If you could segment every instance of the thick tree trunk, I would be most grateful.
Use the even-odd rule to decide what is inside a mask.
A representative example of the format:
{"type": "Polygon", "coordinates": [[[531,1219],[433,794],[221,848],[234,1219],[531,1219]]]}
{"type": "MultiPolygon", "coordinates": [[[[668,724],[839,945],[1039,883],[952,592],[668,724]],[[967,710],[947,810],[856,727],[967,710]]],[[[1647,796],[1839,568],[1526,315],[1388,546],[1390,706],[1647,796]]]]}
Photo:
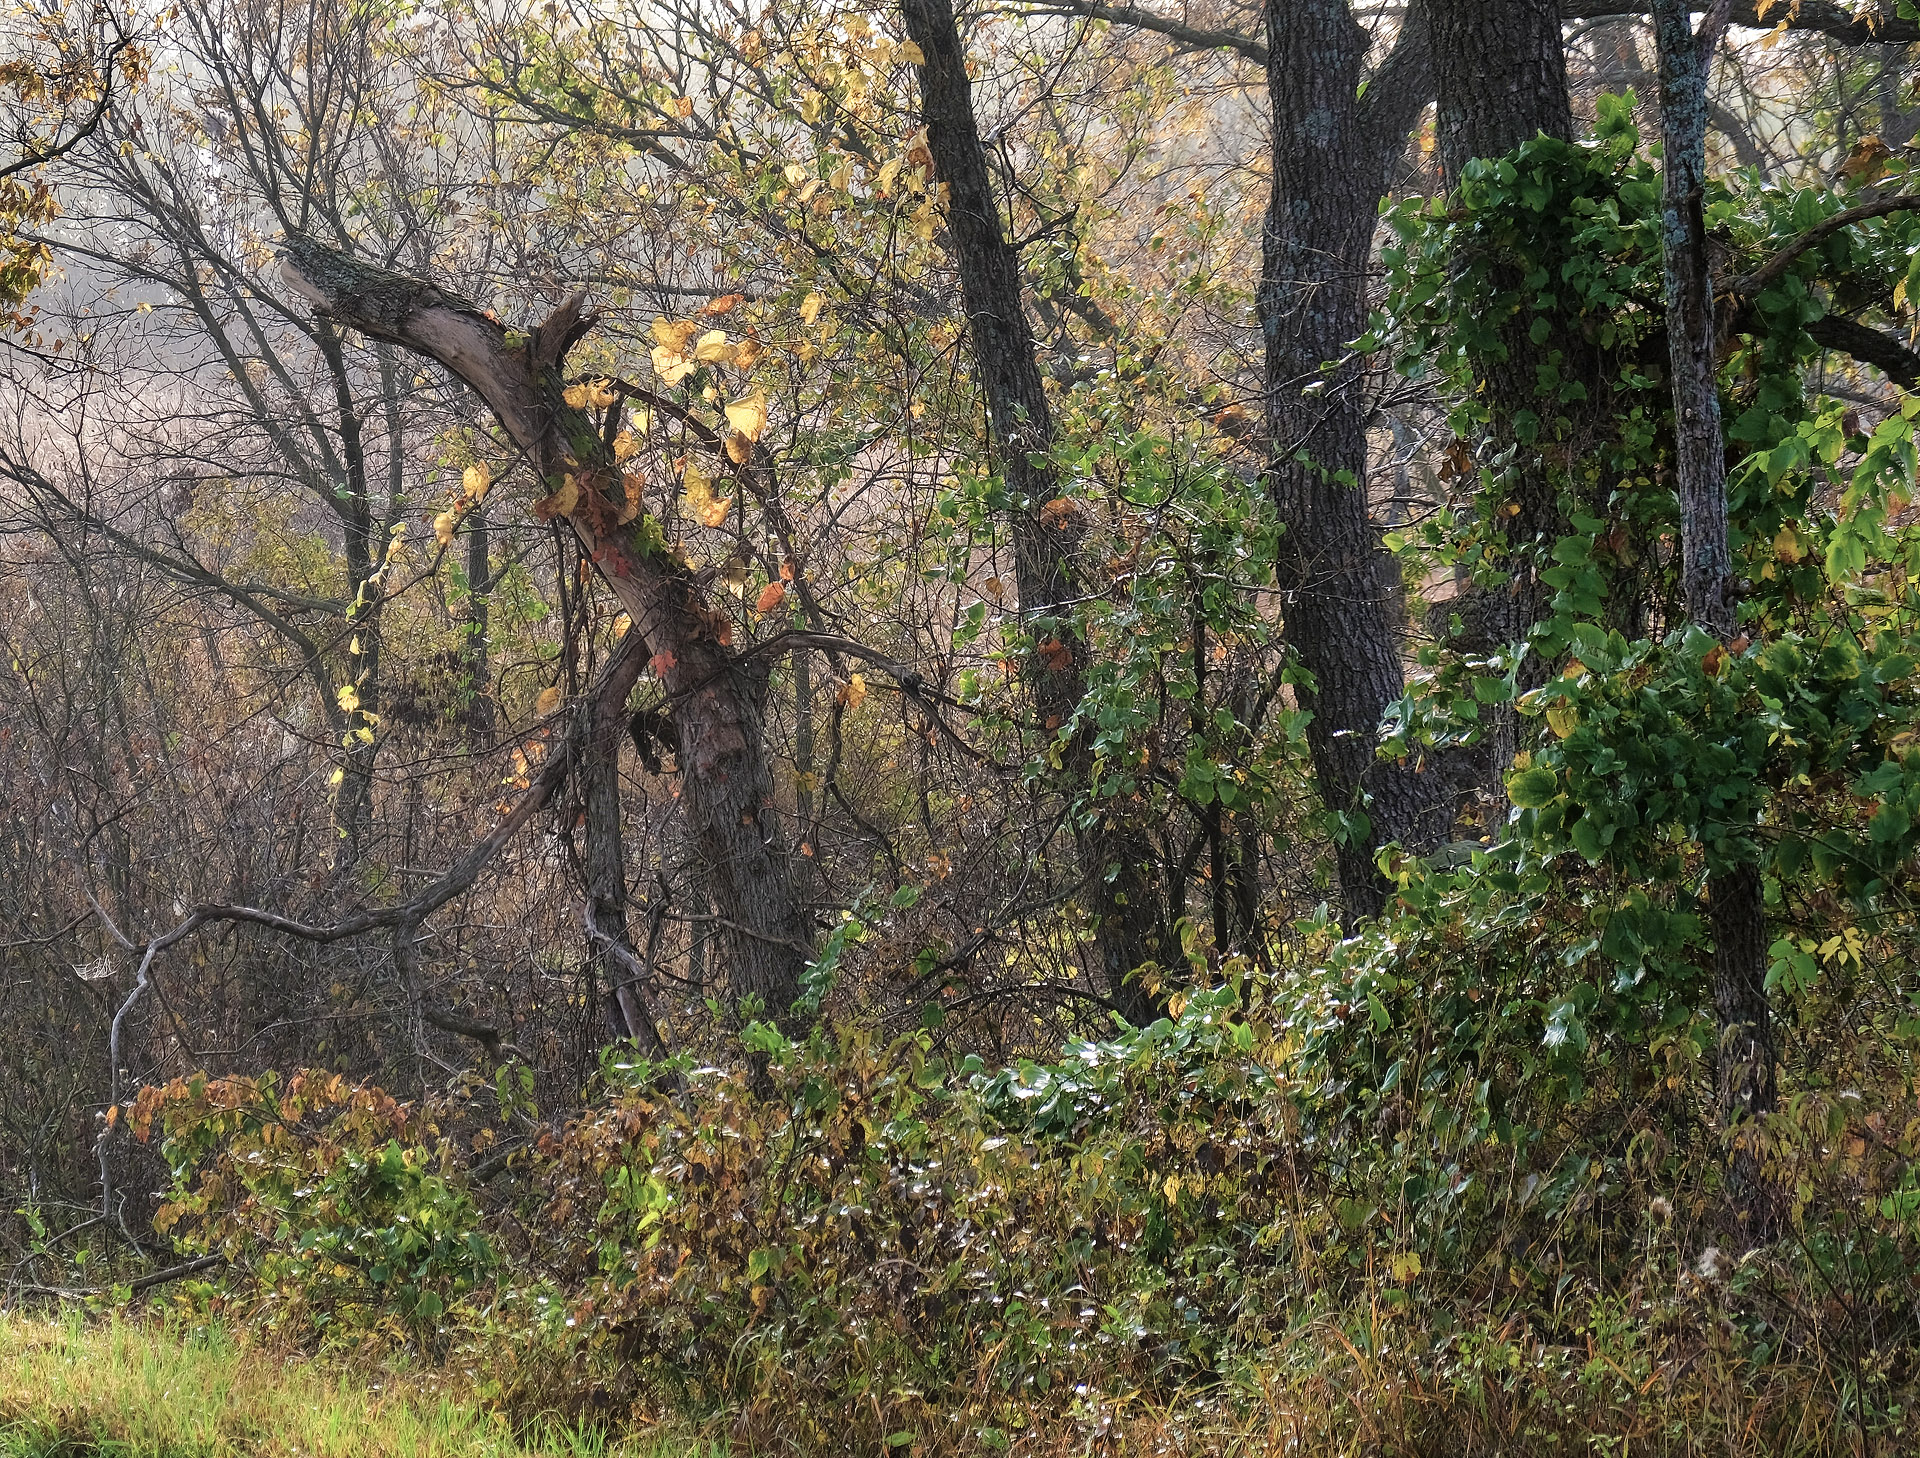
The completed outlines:
{"type": "MultiPolygon", "coordinates": [[[[924,54],[919,70],[928,140],[937,176],[948,188],[947,222],[1000,469],[1013,502],[1010,521],[1022,623],[1041,647],[1028,662],[1026,676],[1038,714],[1050,733],[1070,723],[1084,693],[1088,645],[1073,629],[1071,603],[1078,594],[1073,557],[1077,536],[1077,510],[1046,510],[1059,495],[1059,482],[1043,456],[1053,445],[1053,427],[1024,304],[1018,252],[1007,239],[979,139],[965,57],[950,0],[901,0],[907,34],[924,54]]],[[[1102,818],[1079,833],[1080,868],[1090,884],[1098,921],[1097,942],[1108,996],[1134,1022],[1152,1013],[1152,1003],[1126,976],[1146,962],[1164,962],[1168,952],[1152,847],[1136,829],[1102,818]]],[[[1063,755],[1070,794],[1083,793],[1091,779],[1092,746],[1085,730],[1075,732],[1063,755]]]]}
{"type": "Polygon", "coordinates": [[[793,892],[784,832],[773,805],[760,702],[762,686],[720,641],[724,621],[704,600],[689,570],[649,540],[645,516],[631,529],[616,524],[625,497],[621,473],[588,416],[564,403],[558,365],[584,327],[576,299],[518,343],[476,307],[425,283],[369,267],[305,238],[289,237],[283,256],[287,282],[337,322],[435,359],[484,398],[561,503],[574,488],[568,522],[653,653],[651,664],[669,696],[680,737],[681,799],[714,906],[735,997],[756,997],[776,1020],[789,1015],[809,953],[804,920],[793,892]]]}
{"type": "MultiPolygon", "coordinates": [[[[1737,612],[1728,535],[1724,440],[1717,383],[1714,296],[1703,209],[1706,174],[1707,85],[1711,56],[1728,11],[1724,0],[1695,33],[1687,0],[1656,0],[1653,6],[1659,54],[1664,167],[1662,228],[1685,599],[1690,619],[1726,643],[1735,633],[1737,612]]],[[[1722,1114],[1739,1141],[1739,1124],[1773,1109],[1775,1063],[1764,977],[1767,940],[1761,875],[1751,862],[1710,868],[1708,893],[1715,944],[1714,985],[1719,1027],[1719,1091],[1722,1114]]],[[[1734,1197],[1750,1228],[1766,1223],[1768,1198],[1758,1158],[1743,1142],[1737,1142],[1730,1170],[1734,1197]]]]}
{"type": "Polygon", "coordinates": [[[1573,120],[1568,93],[1559,6],[1551,0],[1452,0],[1431,9],[1432,61],[1436,95],[1436,140],[1447,182],[1456,184],[1466,160],[1502,156],[1540,134],[1566,140],[1573,136],[1573,120]]]}
{"type": "MultiPolygon", "coordinates": [[[[1540,134],[1567,141],[1574,132],[1557,0],[1450,0],[1431,12],[1438,151],[1446,183],[1456,187],[1469,161],[1506,155],[1540,134]]],[[[1517,449],[1509,515],[1497,515],[1488,525],[1502,541],[1508,573],[1497,588],[1468,588],[1460,613],[1467,630],[1457,646],[1465,652],[1489,653],[1523,641],[1551,611],[1552,591],[1538,578],[1548,551],[1564,528],[1558,486],[1541,454],[1544,440],[1522,439],[1521,420],[1553,421],[1560,409],[1539,396],[1539,368],[1555,354],[1561,375],[1584,382],[1594,407],[1604,399],[1597,362],[1577,320],[1553,317],[1544,344],[1532,340],[1530,313],[1504,320],[1499,339],[1505,356],[1482,361],[1480,385],[1497,442],[1517,449]]],[[[1490,706],[1478,777],[1483,799],[1504,816],[1504,780],[1518,747],[1518,718],[1511,705],[1490,706]]],[[[1521,665],[1522,690],[1544,683],[1546,664],[1531,659],[1521,665]]],[[[1518,276],[1495,280],[1502,288],[1519,288],[1518,276]]]]}
{"type": "Polygon", "coordinates": [[[1378,848],[1391,840],[1419,852],[1440,842],[1451,823],[1455,793],[1446,776],[1376,759],[1377,732],[1384,711],[1404,690],[1396,569],[1382,551],[1367,508],[1367,401],[1361,362],[1349,346],[1365,330],[1367,277],[1379,198],[1424,94],[1424,6],[1411,6],[1393,56],[1359,97],[1368,37],[1343,0],[1267,0],[1268,82],[1273,114],[1273,185],[1266,221],[1259,312],[1266,343],[1267,420],[1273,453],[1269,481],[1284,528],[1277,567],[1285,602],[1285,639],[1315,680],[1300,700],[1312,713],[1306,736],[1327,808],[1352,818],[1337,851],[1342,892],[1350,915],[1374,915],[1384,904],[1386,890],[1373,861],[1378,848]]]}

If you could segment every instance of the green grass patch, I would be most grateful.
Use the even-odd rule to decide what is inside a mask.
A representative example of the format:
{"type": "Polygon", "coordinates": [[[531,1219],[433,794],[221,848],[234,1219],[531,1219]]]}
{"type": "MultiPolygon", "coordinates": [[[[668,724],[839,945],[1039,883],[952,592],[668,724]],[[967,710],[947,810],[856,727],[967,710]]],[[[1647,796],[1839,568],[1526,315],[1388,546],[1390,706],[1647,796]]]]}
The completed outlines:
{"type": "Polygon", "coordinates": [[[0,1313],[0,1458],[79,1458],[86,1454],[122,1458],[524,1458],[700,1458],[710,1450],[688,1439],[656,1434],[614,1442],[596,1431],[554,1427],[530,1436],[448,1386],[445,1378],[381,1369],[361,1372],[274,1353],[216,1328],[157,1322],[54,1320],[0,1313]]]}

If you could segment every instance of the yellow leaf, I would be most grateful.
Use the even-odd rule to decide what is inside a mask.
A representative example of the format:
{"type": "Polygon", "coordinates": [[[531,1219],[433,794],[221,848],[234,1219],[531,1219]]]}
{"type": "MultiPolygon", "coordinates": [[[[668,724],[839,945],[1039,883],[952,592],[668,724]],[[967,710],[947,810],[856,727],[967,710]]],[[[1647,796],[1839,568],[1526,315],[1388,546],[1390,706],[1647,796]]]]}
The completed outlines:
{"type": "Polygon", "coordinates": [[[570,516],[578,505],[580,494],[580,488],[575,477],[568,473],[563,479],[561,486],[552,494],[534,504],[534,513],[540,520],[549,520],[556,516],[570,516]]]}
{"type": "Polygon", "coordinates": [[[625,499],[617,515],[617,524],[622,525],[629,524],[639,516],[643,508],[642,497],[644,478],[638,473],[627,473],[622,479],[625,499]]]}
{"type": "Polygon", "coordinates": [[[613,443],[613,452],[616,462],[625,461],[638,452],[639,446],[631,430],[624,429],[617,434],[613,443]]]}
{"type": "Polygon", "coordinates": [[[927,63],[923,50],[914,42],[909,40],[900,44],[897,54],[915,66],[923,66],[927,63]]]}
{"type": "Polygon", "coordinates": [[[810,327],[818,317],[825,302],[822,296],[817,293],[809,293],[802,302],[800,309],[800,315],[803,323],[810,327]]]}
{"type": "Polygon", "coordinates": [[[671,321],[663,317],[656,317],[651,326],[651,334],[656,344],[677,354],[684,354],[688,344],[699,331],[698,323],[690,320],[680,321],[671,321]]]}
{"type": "Polygon", "coordinates": [[[719,526],[725,521],[730,504],[730,498],[718,498],[714,493],[711,480],[696,462],[689,461],[683,477],[687,503],[692,515],[704,526],[711,528],[719,526]]]}
{"type": "Polygon", "coordinates": [[[337,693],[337,700],[339,708],[344,712],[351,713],[358,709],[359,701],[356,687],[351,684],[339,686],[337,693]]]}
{"type": "Polygon", "coordinates": [[[747,338],[736,344],[734,352],[734,366],[743,372],[749,372],[754,368],[765,353],[765,347],[757,339],[747,338]]]}
{"type": "Polygon", "coordinates": [[[848,682],[841,690],[838,696],[839,702],[849,709],[857,709],[867,696],[868,690],[861,673],[853,673],[848,682]]]}
{"type": "Polygon", "coordinates": [[[591,389],[585,384],[576,384],[563,391],[563,398],[566,404],[575,409],[584,409],[588,407],[591,397],[591,389]]]}
{"type": "Polygon", "coordinates": [[[651,360],[656,375],[668,386],[677,385],[698,366],[677,351],[656,344],[651,351],[651,360]]]}
{"type": "Polygon", "coordinates": [[[435,517],[433,525],[436,541],[441,547],[446,547],[451,543],[458,520],[457,514],[450,510],[441,513],[435,517]]]}
{"type": "Polygon", "coordinates": [[[1576,709],[1564,704],[1559,704],[1547,710],[1545,716],[1552,731],[1558,738],[1565,739],[1573,733],[1578,723],[1578,715],[1576,709]]]}
{"type": "Polygon", "coordinates": [[[596,408],[605,409],[612,407],[619,398],[618,392],[613,388],[611,381],[602,379],[593,383],[590,394],[590,401],[596,408]]]}
{"type": "Polygon", "coordinates": [[[724,442],[725,453],[730,461],[737,465],[745,465],[749,459],[752,451],[752,442],[746,437],[736,432],[728,435],[724,442]]]}
{"type": "Polygon", "coordinates": [[[731,363],[736,355],[733,347],[729,344],[724,330],[713,330],[701,336],[695,348],[693,358],[700,363],[731,363]]]}
{"type": "Polygon", "coordinates": [[[1783,525],[1773,542],[1774,550],[1778,559],[1789,565],[1797,564],[1804,556],[1797,535],[1792,523],[1783,525]]]}
{"type": "Polygon", "coordinates": [[[757,392],[751,396],[725,406],[726,419],[733,429],[750,441],[758,441],[768,422],[768,406],[764,394],[757,392]]]}
{"type": "Polygon", "coordinates": [[[556,684],[542,689],[536,699],[534,707],[537,716],[544,717],[550,714],[559,706],[562,696],[561,690],[556,684]]]}
{"type": "Polygon", "coordinates": [[[1907,278],[1903,277],[1896,282],[1892,296],[1893,304],[1896,310],[1904,305],[1908,297],[1907,278]]]}
{"type": "Polygon", "coordinates": [[[490,470],[483,462],[468,467],[463,473],[462,482],[464,493],[472,500],[477,502],[484,499],[491,484],[490,470]]]}
{"type": "Polygon", "coordinates": [[[631,629],[631,617],[625,613],[621,613],[615,619],[612,626],[615,638],[623,637],[631,629]]]}

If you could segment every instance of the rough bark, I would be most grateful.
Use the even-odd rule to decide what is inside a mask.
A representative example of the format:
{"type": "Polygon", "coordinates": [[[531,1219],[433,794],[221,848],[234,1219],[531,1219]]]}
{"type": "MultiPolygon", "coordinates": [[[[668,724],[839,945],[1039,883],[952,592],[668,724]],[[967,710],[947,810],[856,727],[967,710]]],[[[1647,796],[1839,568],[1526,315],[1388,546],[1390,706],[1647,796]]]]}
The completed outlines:
{"type": "MultiPolygon", "coordinates": [[[[1574,134],[1558,5],[1555,0],[1450,0],[1432,14],[1437,143],[1443,176],[1453,187],[1474,159],[1504,156],[1540,134],[1567,141],[1574,134]]],[[[1552,593],[1539,578],[1545,554],[1563,527],[1557,486],[1536,442],[1521,440],[1520,420],[1547,416],[1538,394],[1539,367],[1556,353],[1562,377],[1582,380],[1595,406],[1603,399],[1598,364],[1577,320],[1553,317],[1545,344],[1536,344],[1530,336],[1531,315],[1515,314],[1501,329],[1502,356],[1482,361],[1478,381],[1495,440],[1518,448],[1510,504],[1518,510],[1487,523],[1499,539],[1509,573],[1498,588],[1467,588],[1459,607],[1466,629],[1456,646],[1466,652],[1489,653],[1523,641],[1550,612],[1552,593]]],[[[1477,769],[1481,794],[1496,815],[1505,814],[1504,776],[1518,748],[1518,718],[1510,704],[1489,707],[1484,747],[1477,769]]],[[[1525,660],[1521,669],[1523,691],[1544,681],[1544,664],[1525,660]]],[[[1519,279],[1511,269],[1495,285],[1518,290],[1519,279]]]]}
{"type": "MultiPolygon", "coordinates": [[[[982,151],[962,45],[950,0],[901,0],[906,31],[925,56],[919,69],[925,122],[936,174],[948,190],[946,223],[960,280],[974,357],[987,403],[998,465],[1013,502],[1010,519],[1022,623],[1040,646],[1024,671],[1037,711],[1050,733],[1071,723],[1085,689],[1088,645],[1073,629],[1071,605],[1079,592],[1074,565],[1078,511],[1046,508],[1059,496],[1059,482],[1044,456],[1054,442],[1052,421],[1025,309],[1018,252],[1006,235],[982,151]]],[[[1105,821],[1084,828],[1079,835],[1080,869],[1090,884],[1097,919],[1097,943],[1107,995],[1131,1019],[1137,1021],[1152,1012],[1152,1003],[1126,976],[1145,963],[1166,961],[1167,949],[1152,846],[1133,829],[1105,821]]],[[[1083,793],[1091,779],[1092,753],[1089,734],[1075,731],[1063,752],[1067,794],[1083,793]]]]}
{"type": "MultiPolygon", "coordinates": [[[[1706,175],[1707,82],[1710,59],[1728,8],[1724,0],[1695,33],[1687,0],[1657,0],[1653,8],[1659,56],[1663,153],[1662,235],[1685,601],[1690,619],[1725,643],[1734,636],[1737,611],[1728,537],[1724,439],[1717,383],[1714,289],[1703,210],[1706,175]]],[[[1718,1089],[1722,1114],[1736,1138],[1730,1178],[1741,1214],[1755,1227],[1765,1219],[1766,1189],[1757,1157],[1739,1137],[1739,1124],[1773,1109],[1775,1059],[1764,983],[1766,936],[1761,876],[1754,864],[1745,862],[1711,868],[1707,886],[1714,940],[1714,992],[1720,1032],[1718,1089]]]]}
{"type": "Polygon", "coordinates": [[[1299,697],[1312,714],[1306,734],[1324,801],[1334,812],[1363,812],[1367,829],[1343,839],[1337,851],[1342,894],[1350,914],[1374,915],[1386,900],[1374,855],[1388,841],[1422,852],[1440,841],[1451,821],[1455,793],[1444,774],[1376,759],[1380,717],[1405,687],[1396,573],[1369,518],[1366,488],[1368,415],[1363,365],[1349,346],[1365,329],[1367,277],[1379,199],[1427,91],[1425,6],[1411,6],[1392,56],[1359,97],[1368,37],[1343,0],[1267,0],[1268,82],[1273,118],[1273,186],[1264,230],[1259,312],[1266,345],[1266,412],[1273,454],[1268,479],[1284,529],[1278,559],[1286,641],[1314,679],[1299,697]]]}
{"type": "Polygon", "coordinates": [[[646,516],[630,529],[616,524],[625,489],[610,450],[586,415],[564,403],[559,366],[568,346],[587,328],[575,299],[520,342],[475,306],[426,283],[364,265],[297,235],[282,252],[287,283],[337,323],[433,358],[482,397],[553,490],[571,476],[579,494],[567,521],[650,649],[681,735],[681,798],[705,883],[715,905],[733,993],[758,998],[776,1019],[788,1015],[808,954],[806,928],[793,892],[784,830],[773,807],[760,701],[763,686],[720,640],[725,621],[706,603],[691,573],[648,537],[646,516]]]}
{"type": "Polygon", "coordinates": [[[1432,60],[1436,97],[1436,142],[1447,180],[1456,182],[1467,159],[1502,156],[1539,134],[1570,140],[1574,124],[1568,94],[1559,5],[1552,0],[1452,0],[1431,10],[1432,60]]]}

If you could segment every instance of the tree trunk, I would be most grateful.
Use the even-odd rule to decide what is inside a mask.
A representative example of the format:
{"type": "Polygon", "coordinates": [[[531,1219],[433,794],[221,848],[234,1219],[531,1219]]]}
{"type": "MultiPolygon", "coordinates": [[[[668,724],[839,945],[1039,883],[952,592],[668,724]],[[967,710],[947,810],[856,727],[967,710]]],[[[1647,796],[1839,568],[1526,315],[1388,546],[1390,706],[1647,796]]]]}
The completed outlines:
{"type": "Polygon", "coordinates": [[[1456,184],[1468,159],[1503,156],[1540,134],[1568,141],[1574,133],[1568,92],[1559,5],[1552,0],[1450,0],[1431,9],[1432,59],[1436,96],[1436,140],[1447,182],[1456,184]]]}
{"type": "Polygon", "coordinates": [[[725,620],[706,603],[690,571],[659,546],[657,528],[644,514],[633,528],[617,525],[625,489],[610,450],[585,414],[564,403],[559,365],[567,349],[587,327],[575,298],[520,342],[476,307],[425,283],[365,265],[300,236],[286,242],[284,276],[290,285],[339,323],[433,358],[482,396],[554,494],[542,506],[567,521],[632,621],[669,698],[679,734],[682,802],[717,919],[734,996],[753,998],[776,1020],[789,1016],[809,954],[805,923],[793,892],[784,831],[774,808],[760,701],[763,686],[720,640],[725,620]]]}
{"type": "MultiPolygon", "coordinates": [[[[1012,501],[1010,521],[1021,622],[1039,646],[1024,671],[1038,715],[1050,734],[1070,724],[1085,690],[1088,644],[1073,629],[1071,604],[1079,594],[1073,557],[1078,535],[1078,511],[1045,509],[1059,494],[1058,478],[1044,457],[1053,445],[1053,427],[1024,304],[1019,255],[1006,236],[978,135],[966,60],[950,0],[902,0],[901,10],[909,36],[925,56],[919,70],[925,122],[936,174],[948,189],[947,225],[1000,467],[1012,501]]],[[[1078,833],[1080,869],[1089,882],[1098,921],[1097,943],[1107,994],[1126,1017],[1136,1022],[1154,1013],[1153,1002],[1126,976],[1147,962],[1164,962],[1169,944],[1162,922],[1153,848],[1138,831],[1101,815],[1078,833]]],[[[1091,737],[1083,725],[1062,749],[1069,796],[1087,791],[1093,765],[1091,737]]]]}
{"type": "MultiPolygon", "coordinates": [[[[1737,613],[1728,536],[1724,438],[1717,384],[1714,296],[1703,210],[1706,175],[1707,83],[1711,57],[1728,10],[1724,0],[1695,33],[1687,0],[1655,0],[1653,7],[1659,56],[1664,167],[1662,229],[1685,600],[1690,619],[1725,644],[1735,633],[1737,613]]],[[[1714,990],[1720,1032],[1718,1089],[1722,1114],[1736,1140],[1730,1174],[1736,1205],[1752,1230],[1766,1222],[1767,1194],[1758,1156],[1740,1138],[1740,1124],[1773,1108],[1775,1061],[1764,981],[1766,936],[1762,880],[1756,865],[1746,861],[1709,868],[1708,893],[1715,945],[1714,990]]]]}
{"type": "MultiPolygon", "coordinates": [[[[1497,515],[1488,525],[1501,541],[1508,575],[1499,587],[1467,587],[1461,607],[1465,631],[1456,646],[1464,652],[1486,654],[1523,642],[1551,610],[1552,591],[1538,579],[1547,553],[1564,528],[1558,486],[1522,420],[1544,420],[1543,440],[1560,410],[1540,397],[1538,368],[1556,354],[1561,375],[1587,384],[1590,410],[1604,400],[1597,360],[1576,319],[1553,317],[1545,343],[1536,344],[1530,335],[1531,315],[1524,311],[1503,322],[1500,337],[1504,357],[1483,360],[1478,384],[1491,416],[1489,430],[1500,445],[1517,447],[1510,516],[1497,515]]],[[[1456,187],[1469,161],[1505,155],[1541,134],[1568,141],[1574,132],[1557,0],[1450,0],[1432,10],[1437,145],[1444,179],[1456,187]]],[[[1490,705],[1478,776],[1482,797],[1502,819],[1506,803],[1503,780],[1518,748],[1518,715],[1511,704],[1490,705]]],[[[1528,659],[1521,668],[1521,690],[1538,687],[1546,677],[1546,664],[1528,659]]],[[[1518,290],[1519,278],[1496,278],[1497,287],[1518,290]]]]}
{"type": "Polygon", "coordinates": [[[1269,482],[1284,529],[1278,559],[1286,641],[1314,678],[1299,700],[1312,713],[1306,737],[1328,811],[1347,817],[1337,850],[1342,895],[1351,916],[1372,915],[1386,902],[1374,854],[1389,841],[1420,851],[1440,842],[1451,823],[1455,794],[1445,775],[1376,759],[1377,732],[1384,710],[1404,692],[1402,637],[1394,565],[1382,551],[1367,508],[1367,402],[1363,366],[1350,347],[1365,328],[1367,279],[1379,197],[1425,95],[1425,7],[1411,5],[1392,56],[1359,95],[1369,38],[1342,0],[1267,0],[1268,83],[1273,115],[1273,184],[1263,237],[1264,264],[1258,299],[1266,350],[1266,412],[1272,452],[1269,482]]]}
{"type": "Polygon", "coordinates": [[[664,1057],[667,1051],[647,1004],[641,973],[645,969],[631,939],[619,772],[620,749],[628,734],[627,701],[648,657],[645,646],[631,630],[616,649],[616,657],[591,703],[579,771],[585,813],[587,928],[595,971],[608,991],[609,1023],[618,1034],[632,1039],[653,1056],[664,1057]]]}

